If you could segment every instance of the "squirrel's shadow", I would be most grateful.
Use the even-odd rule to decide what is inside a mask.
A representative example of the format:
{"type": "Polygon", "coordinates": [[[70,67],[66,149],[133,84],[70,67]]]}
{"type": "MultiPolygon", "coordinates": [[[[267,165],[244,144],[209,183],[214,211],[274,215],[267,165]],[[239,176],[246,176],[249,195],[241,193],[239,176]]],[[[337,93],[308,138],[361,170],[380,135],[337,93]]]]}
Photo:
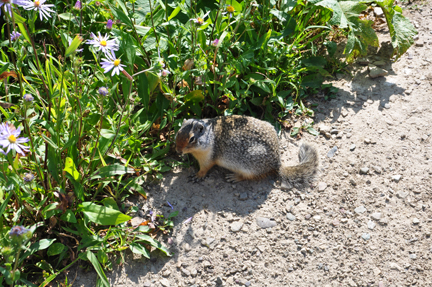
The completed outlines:
{"type": "MultiPolygon", "coordinates": [[[[161,181],[153,184],[148,192],[148,200],[139,199],[132,201],[144,211],[153,210],[165,216],[178,209],[179,213],[174,219],[174,228],[168,235],[164,235],[157,238],[174,253],[172,257],[168,257],[159,252],[152,252],[152,259],[132,259],[133,255],[128,252],[126,263],[121,267],[116,265],[113,271],[106,274],[113,286],[119,283],[122,279],[122,274],[128,274],[128,279],[137,283],[141,282],[143,276],[150,272],[155,274],[155,280],[167,264],[177,264],[181,257],[197,257],[197,252],[205,257],[219,244],[224,244],[224,235],[232,232],[229,226],[220,224],[219,216],[226,218],[228,222],[241,221],[255,221],[256,214],[253,216],[249,215],[256,212],[272,193],[283,192],[289,192],[275,187],[276,175],[253,181],[244,181],[233,184],[226,181],[225,176],[231,172],[221,167],[213,167],[202,182],[194,183],[189,177],[197,172],[196,168],[191,167],[187,168],[180,168],[173,172],[166,173],[161,181]],[[207,244],[213,239],[213,243],[207,244]],[[167,243],[172,240],[172,244],[167,243]]],[[[296,160],[297,154],[292,154],[292,161],[296,160]]],[[[296,192],[306,192],[306,188],[296,192]]],[[[152,278],[152,274],[148,277],[152,278]]]]}

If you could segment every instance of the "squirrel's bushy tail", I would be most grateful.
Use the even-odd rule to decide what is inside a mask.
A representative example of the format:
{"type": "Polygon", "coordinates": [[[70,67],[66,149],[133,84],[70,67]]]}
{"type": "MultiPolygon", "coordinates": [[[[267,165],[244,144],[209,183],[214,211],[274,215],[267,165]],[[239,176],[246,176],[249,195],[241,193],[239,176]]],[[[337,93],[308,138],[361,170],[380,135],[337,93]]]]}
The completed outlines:
{"type": "Polygon", "coordinates": [[[319,161],[317,150],[312,146],[308,144],[303,143],[300,147],[299,154],[299,165],[293,166],[287,166],[283,165],[280,167],[279,174],[281,178],[282,182],[281,187],[285,189],[289,189],[293,187],[300,187],[305,184],[309,183],[315,179],[318,173],[319,161]]]}

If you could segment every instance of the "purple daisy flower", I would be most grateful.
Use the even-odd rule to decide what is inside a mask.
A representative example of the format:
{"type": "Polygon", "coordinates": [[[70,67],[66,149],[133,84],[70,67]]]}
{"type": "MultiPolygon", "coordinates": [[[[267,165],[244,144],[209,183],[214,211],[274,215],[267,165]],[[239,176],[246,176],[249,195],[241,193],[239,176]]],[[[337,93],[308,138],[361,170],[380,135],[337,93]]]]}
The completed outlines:
{"type": "Polygon", "coordinates": [[[29,139],[24,137],[17,137],[19,136],[21,131],[20,128],[16,129],[12,126],[12,129],[8,124],[4,123],[0,125],[0,144],[4,149],[7,148],[6,152],[0,150],[0,152],[4,154],[5,155],[9,153],[9,151],[13,149],[18,153],[24,156],[25,156],[25,152],[29,152],[29,147],[22,145],[22,143],[25,143],[29,141],[29,139]]]}

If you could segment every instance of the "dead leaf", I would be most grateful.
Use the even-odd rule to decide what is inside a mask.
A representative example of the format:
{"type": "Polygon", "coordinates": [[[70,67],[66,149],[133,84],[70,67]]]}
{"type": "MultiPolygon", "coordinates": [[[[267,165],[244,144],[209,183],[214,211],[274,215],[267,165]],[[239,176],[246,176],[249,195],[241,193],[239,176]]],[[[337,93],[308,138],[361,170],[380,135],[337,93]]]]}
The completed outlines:
{"type": "Polygon", "coordinates": [[[6,79],[7,77],[11,76],[15,78],[18,78],[17,74],[15,73],[17,72],[11,71],[9,72],[3,72],[0,76],[0,80],[6,79]]]}

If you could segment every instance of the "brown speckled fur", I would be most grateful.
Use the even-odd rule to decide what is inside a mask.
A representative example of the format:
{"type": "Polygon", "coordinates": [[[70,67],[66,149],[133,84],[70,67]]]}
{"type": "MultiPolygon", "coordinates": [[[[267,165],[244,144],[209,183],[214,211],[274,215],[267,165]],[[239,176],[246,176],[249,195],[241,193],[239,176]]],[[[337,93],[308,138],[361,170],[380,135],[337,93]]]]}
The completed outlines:
{"type": "Polygon", "coordinates": [[[235,182],[247,179],[259,179],[275,172],[279,174],[283,182],[283,187],[291,187],[299,183],[308,182],[316,176],[318,168],[318,156],[316,151],[312,146],[304,144],[300,147],[299,156],[300,165],[294,166],[281,166],[278,137],[275,129],[270,123],[250,117],[234,115],[230,116],[199,120],[195,119],[185,120],[176,136],[176,150],[181,153],[190,153],[198,160],[200,167],[197,177],[204,177],[211,167],[218,165],[232,171],[235,175],[228,177],[235,182]]]}

